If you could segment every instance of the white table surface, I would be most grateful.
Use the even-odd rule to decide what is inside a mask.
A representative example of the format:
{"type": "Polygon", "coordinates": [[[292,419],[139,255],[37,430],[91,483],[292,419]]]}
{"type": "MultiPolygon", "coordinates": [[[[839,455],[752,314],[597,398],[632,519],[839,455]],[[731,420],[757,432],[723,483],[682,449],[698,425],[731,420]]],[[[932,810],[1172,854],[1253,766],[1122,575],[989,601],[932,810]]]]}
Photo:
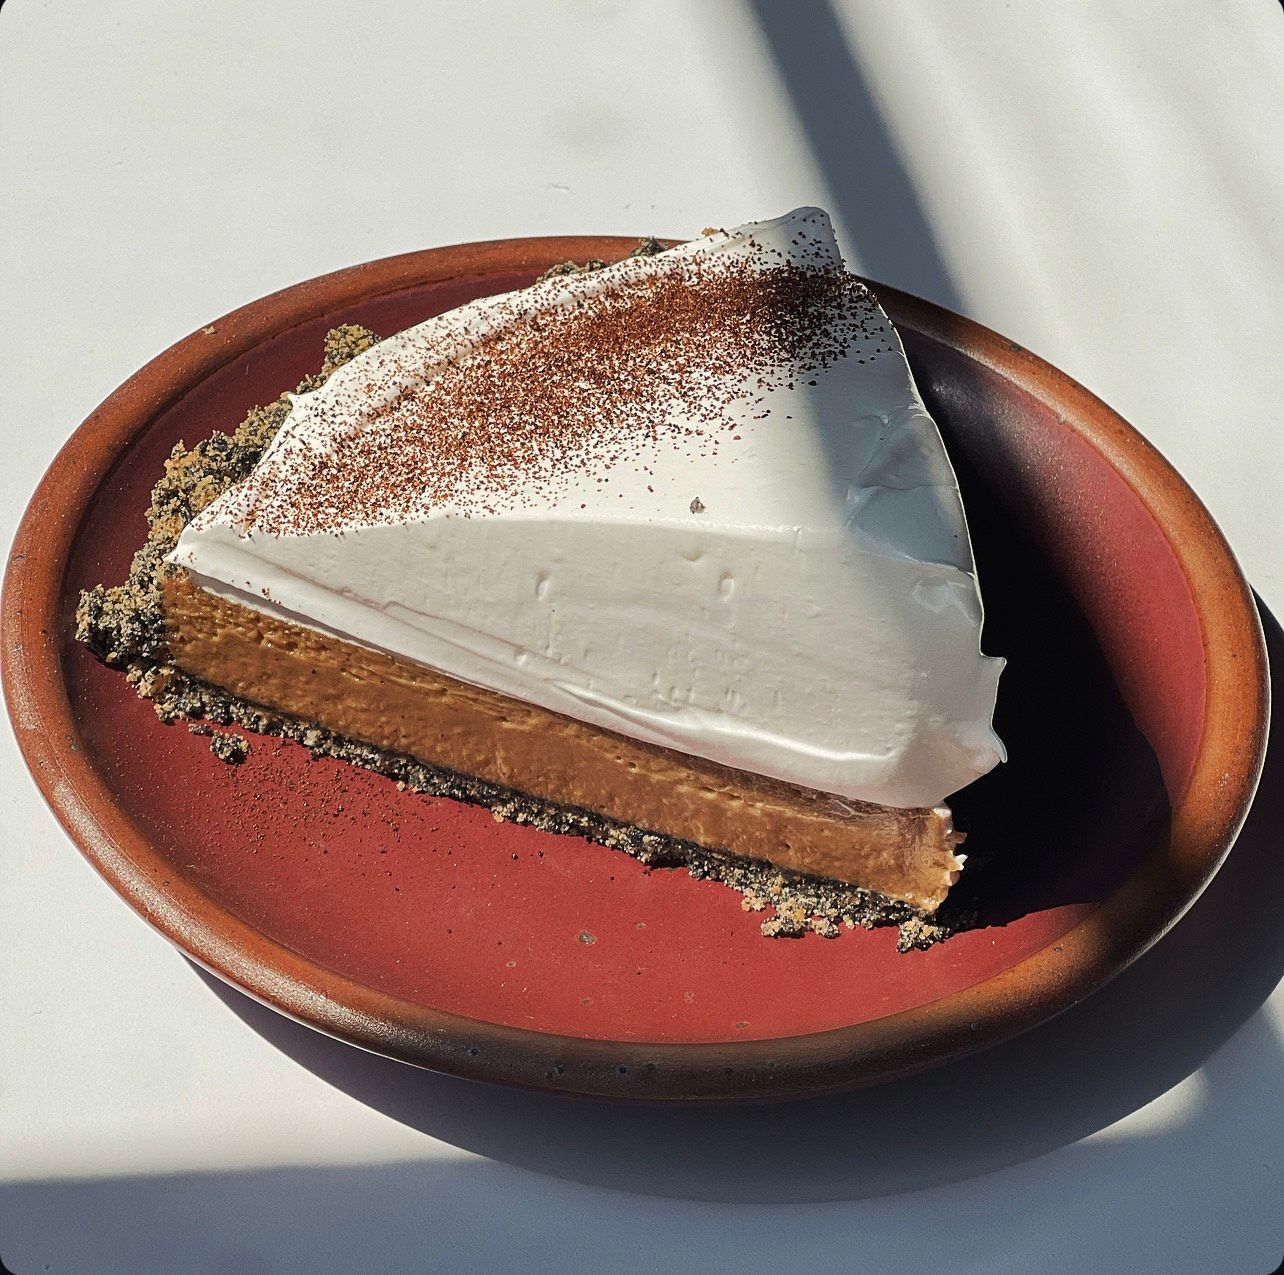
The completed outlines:
{"type": "MultiPolygon", "coordinates": [[[[0,14],[0,290],[10,338],[0,342],[0,515],[8,538],[39,475],[76,424],[119,382],[174,339],[266,291],[366,258],[451,241],[552,232],[689,234],[813,202],[834,210],[851,259],[868,273],[962,310],[1048,357],[1099,393],[1161,446],[1213,508],[1267,607],[1284,614],[1284,169],[1284,21],[1274,0],[826,3],[601,0],[514,3],[11,0],[0,14]]],[[[654,1112],[502,1091],[415,1072],[331,1042],[219,988],[140,922],[95,875],[46,813],[7,733],[0,743],[0,1260],[14,1272],[682,1271],[827,1269],[1268,1272],[1284,1257],[1284,854],[1284,753],[1276,747],[1251,825],[1210,893],[1169,937],[1109,989],[1053,1024],[973,1061],[873,1093],[767,1110],[654,1112]],[[1256,907],[1260,925],[1235,924],[1238,906],[1256,907]]]]}

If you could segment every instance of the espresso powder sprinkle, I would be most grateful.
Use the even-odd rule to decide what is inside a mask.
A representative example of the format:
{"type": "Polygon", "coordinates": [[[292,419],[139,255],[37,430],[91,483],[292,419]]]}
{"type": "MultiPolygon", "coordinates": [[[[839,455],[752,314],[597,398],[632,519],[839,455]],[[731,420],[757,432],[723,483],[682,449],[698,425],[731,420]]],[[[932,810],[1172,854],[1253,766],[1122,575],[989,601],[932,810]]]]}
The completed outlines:
{"type": "Polygon", "coordinates": [[[276,535],[316,533],[393,522],[441,508],[466,517],[520,505],[529,493],[556,498],[575,480],[609,484],[608,469],[627,461],[644,483],[648,457],[662,447],[680,447],[695,454],[738,443],[744,414],[764,420],[770,391],[815,383],[815,374],[845,356],[868,361],[891,350],[881,316],[863,283],[817,255],[799,264],[759,247],[750,257],[661,258],[664,267],[619,277],[588,288],[557,279],[510,298],[488,312],[486,330],[464,338],[433,379],[400,387],[366,383],[367,404],[358,419],[339,422],[324,450],[293,450],[277,475],[269,457],[258,479],[242,488],[243,507],[224,511],[245,529],[276,535]]]}

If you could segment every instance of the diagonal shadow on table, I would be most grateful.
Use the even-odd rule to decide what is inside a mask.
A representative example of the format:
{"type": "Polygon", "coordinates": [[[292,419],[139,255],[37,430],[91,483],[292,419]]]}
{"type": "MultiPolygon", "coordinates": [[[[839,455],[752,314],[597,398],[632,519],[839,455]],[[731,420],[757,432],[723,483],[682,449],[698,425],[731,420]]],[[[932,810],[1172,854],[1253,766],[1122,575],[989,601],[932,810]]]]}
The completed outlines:
{"type": "MultiPolygon", "coordinates": [[[[862,1198],[938,1185],[1013,1164],[1076,1142],[1148,1104],[1197,1069],[1251,1017],[1284,975],[1284,857],[1279,848],[1284,822],[1284,724],[1273,720],[1262,784],[1236,846],[1207,891],[1169,934],[1110,985],[1048,1024],[977,1056],[873,1089],[771,1106],[665,1107],[623,1104],[493,1087],[428,1073],[344,1045],[288,1020],[197,970],[212,991],[253,1029],[323,1080],[373,1108],[456,1147],[557,1177],[653,1195],[697,1200],[795,1202],[862,1198]]],[[[1259,600],[1272,670],[1284,670],[1284,631],[1259,600]]],[[[1267,1023],[1258,1023],[1263,1039],[1284,1093],[1284,1050],[1267,1023]]],[[[1218,1070],[1212,1063],[1203,1071],[1208,1105],[1217,1102],[1218,1070]]]]}
{"type": "Polygon", "coordinates": [[[747,5],[808,147],[828,189],[830,207],[858,252],[862,273],[957,311],[961,308],[957,287],[898,148],[852,52],[844,29],[828,0],[793,0],[785,5],[774,0],[747,0],[747,5]]]}

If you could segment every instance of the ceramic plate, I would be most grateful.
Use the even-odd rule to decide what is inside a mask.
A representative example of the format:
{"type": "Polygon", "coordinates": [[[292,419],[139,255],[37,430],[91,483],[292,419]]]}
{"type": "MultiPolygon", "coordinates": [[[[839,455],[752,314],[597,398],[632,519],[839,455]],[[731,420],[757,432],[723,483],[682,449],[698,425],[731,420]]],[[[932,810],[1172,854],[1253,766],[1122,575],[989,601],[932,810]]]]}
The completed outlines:
{"type": "Polygon", "coordinates": [[[74,434],[36,491],[16,540],[5,583],[2,655],[10,712],[31,772],[72,839],[131,906],[201,964],[265,1003],[335,1036],[409,1062],[467,1076],[585,1093],[668,1099],[795,1095],[878,1081],[982,1047],[1056,1014],[1123,968],[1180,916],[1213,874],[1245,814],[1262,761],[1268,708],[1265,654],[1253,598],[1208,513],[1155,449],[1084,389],[1016,345],[935,306],[874,285],[903,336],[916,377],[959,471],[987,607],[985,650],[1008,657],[996,721],[1012,759],[953,802],[973,860],[961,886],[980,906],[979,926],[925,952],[897,953],[895,929],[768,941],[733,891],[674,870],[649,871],[619,851],[495,821],[486,810],[398,791],[393,782],[278,741],[256,738],[246,764],[228,767],[181,726],[169,727],[70,637],[79,589],[121,579],[144,534],[147,494],[172,446],[229,427],[318,367],[326,328],[355,320],[385,335],[480,295],[522,286],[557,260],[623,257],[633,239],[527,239],[424,251],[344,270],[257,301],[179,342],[123,385],[74,434]]]}

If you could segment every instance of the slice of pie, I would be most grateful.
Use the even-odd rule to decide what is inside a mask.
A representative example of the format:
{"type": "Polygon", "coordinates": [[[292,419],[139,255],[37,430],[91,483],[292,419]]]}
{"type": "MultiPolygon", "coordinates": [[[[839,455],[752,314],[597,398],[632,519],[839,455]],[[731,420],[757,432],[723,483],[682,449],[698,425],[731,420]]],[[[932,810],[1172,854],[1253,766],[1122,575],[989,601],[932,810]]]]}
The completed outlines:
{"type": "Polygon", "coordinates": [[[825,213],[806,209],[595,270],[555,274],[520,292],[480,300],[374,345],[298,397],[252,472],[193,518],[170,555],[161,593],[169,660],[179,670],[275,712],[531,799],[687,844],[859,887],[932,914],[963,867],[945,798],[990,769],[1004,754],[990,723],[1002,661],[980,654],[981,604],[957,480],[886,314],[843,264],[825,213]]]}

